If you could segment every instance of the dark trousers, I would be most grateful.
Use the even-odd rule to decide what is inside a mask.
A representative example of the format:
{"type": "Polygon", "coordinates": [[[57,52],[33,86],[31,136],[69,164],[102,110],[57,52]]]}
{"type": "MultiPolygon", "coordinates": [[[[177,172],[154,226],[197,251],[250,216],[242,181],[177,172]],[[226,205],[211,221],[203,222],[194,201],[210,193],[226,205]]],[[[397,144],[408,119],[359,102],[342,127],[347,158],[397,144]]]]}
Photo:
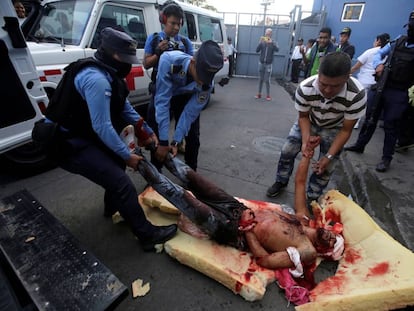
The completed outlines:
{"type": "Polygon", "coordinates": [[[111,151],[101,144],[90,141],[80,138],[72,138],[63,143],[61,158],[59,163],[62,168],[72,173],[81,175],[93,182],[101,186],[105,189],[105,204],[110,206],[111,210],[118,211],[129,225],[132,231],[141,241],[151,237],[155,228],[146,218],[144,213],[138,202],[138,195],[134,185],[125,171],[126,166],[124,161],[111,151]]]}
{"type": "Polygon", "coordinates": [[[291,77],[291,81],[295,83],[297,83],[299,78],[300,70],[300,65],[302,61],[302,59],[294,59],[296,60],[292,60],[291,77]]]}
{"type": "Polygon", "coordinates": [[[382,110],[384,125],[384,133],[385,131],[382,160],[392,160],[395,148],[395,145],[399,136],[401,127],[401,121],[405,112],[408,110],[408,95],[407,90],[403,90],[391,88],[385,88],[379,101],[378,106],[374,107],[375,91],[371,90],[368,93],[366,118],[362,127],[356,143],[359,147],[364,147],[367,145],[376,129],[378,120],[382,110]],[[374,118],[370,117],[374,114],[374,118]]]}
{"type": "Polygon", "coordinates": [[[233,76],[234,68],[234,55],[230,55],[228,56],[229,62],[229,69],[228,76],[231,77],[233,76]]]}
{"type": "MultiPolygon", "coordinates": [[[[196,117],[198,118],[192,123],[189,131],[185,139],[186,142],[184,158],[186,164],[196,171],[198,163],[198,156],[200,145],[200,117],[196,117]]],[[[183,95],[172,96],[170,103],[170,116],[174,118],[177,123],[189,99],[191,98],[192,94],[183,94],[183,95]]],[[[158,126],[155,117],[155,109],[154,96],[148,107],[147,113],[147,117],[146,121],[151,128],[153,129],[157,136],[159,135],[158,126]]],[[[163,164],[156,160],[154,155],[152,152],[151,157],[151,163],[155,166],[160,170],[163,164]]]]}

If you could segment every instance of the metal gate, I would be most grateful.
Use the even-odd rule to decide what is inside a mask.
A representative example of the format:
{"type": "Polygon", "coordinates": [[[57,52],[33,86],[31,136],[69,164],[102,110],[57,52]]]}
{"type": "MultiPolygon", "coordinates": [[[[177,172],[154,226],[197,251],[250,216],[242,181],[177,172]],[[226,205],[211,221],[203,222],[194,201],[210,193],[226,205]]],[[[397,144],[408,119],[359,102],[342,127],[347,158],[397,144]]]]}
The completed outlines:
{"type": "Polygon", "coordinates": [[[296,38],[304,38],[305,44],[309,38],[317,38],[319,31],[325,23],[326,17],[326,12],[315,13],[303,12],[300,5],[296,5],[289,15],[270,15],[243,13],[233,13],[229,12],[223,13],[226,25],[227,36],[233,39],[237,52],[235,63],[235,74],[240,76],[253,77],[257,77],[258,73],[259,55],[256,51],[260,37],[264,35],[265,29],[271,28],[273,33],[272,37],[278,44],[279,50],[274,56],[272,77],[279,79],[284,79],[289,76],[290,66],[290,57],[296,42],[296,38]]]}

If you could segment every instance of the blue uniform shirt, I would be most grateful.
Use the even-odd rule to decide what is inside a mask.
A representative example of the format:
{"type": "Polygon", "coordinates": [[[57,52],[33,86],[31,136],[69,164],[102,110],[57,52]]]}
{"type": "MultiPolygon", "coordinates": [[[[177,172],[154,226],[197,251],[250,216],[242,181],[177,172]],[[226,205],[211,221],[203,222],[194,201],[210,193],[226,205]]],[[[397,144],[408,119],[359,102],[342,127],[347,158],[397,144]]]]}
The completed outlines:
{"type": "MultiPolygon", "coordinates": [[[[111,84],[112,78],[108,72],[93,66],[82,69],[76,76],[74,80],[75,87],[82,97],[87,103],[93,129],[104,144],[123,159],[126,160],[131,156],[129,150],[112,125],[110,113],[110,103],[112,91],[111,84]]],[[[122,116],[128,124],[135,125],[141,116],[134,110],[128,100],[126,100],[122,114],[122,116]]],[[[152,129],[144,123],[144,127],[149,133],[153,133],[152,129]]]]}
{"type": "MultiPolygon", "coordinates": [[[[375,54],[373,58],[373,67],[375,68],[379,65],[383,63],[384,63],[384,57],[389,55],[391,51],[391,45],[392,44],[388,43],[375,54]]],[[[407,48],[414,48],[414,44],[409,44],[406,42],[405,44],[407,48]]],[[[395,45],[395,41],[399,39],[402,36],[400,35],[394,40],[393,45],[395,45]]]]}
{"type": "Polygon", "coordinates": [[[192,124],[200,114],[203,108],[207,103],[212,90],[212,83],[208,88],[203,90],[202,86],[193,81],[189,82],[187,75],[189,66],[192,56],[180,51],[172,51],[167,53],[163,53],[160,58],[158,72],[156,82],[156,87],[157,91],[155,97],[156,120],[159,128],[159,136],[160,142],[168,141],[169,137],[170,119],[170,100],[172,96],[183,94],[193,94],[185,106],[183,111],[178,121],[173,138],[176,142],[181,142],[188,132],[192,124]]]}

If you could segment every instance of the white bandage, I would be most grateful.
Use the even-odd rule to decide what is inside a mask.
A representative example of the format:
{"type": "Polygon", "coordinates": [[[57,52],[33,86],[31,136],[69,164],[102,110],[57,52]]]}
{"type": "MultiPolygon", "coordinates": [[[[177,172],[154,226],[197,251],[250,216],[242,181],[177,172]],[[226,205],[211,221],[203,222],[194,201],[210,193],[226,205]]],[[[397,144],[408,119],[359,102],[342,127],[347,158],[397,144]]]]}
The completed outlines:
{"type": "Polygon", "coordinates": [[[299,251],[294,247],[288,247],[286,250],[288,254],[290,259],[295,266],[295,269],[289,269],[289,271],[293,277],[298,278],[303,276],[303,268],[300,257],[299,251]]]}
{"type": "Polygon", "coordinates": [[[333,251],[331,256],[334,261],[338,260],[341,258],[344,251],[344,238],[340,235],[336,235],[336,242],[335,242],[333,251]]]}
{"type": "Polygon", "coordinates": [[[135,131],[133,126],[132,125],[128,125],[121,131],[120,136],[120,137],[127,147],[132,154],[135,150],[137,145],[135,135],[135,131]]]}

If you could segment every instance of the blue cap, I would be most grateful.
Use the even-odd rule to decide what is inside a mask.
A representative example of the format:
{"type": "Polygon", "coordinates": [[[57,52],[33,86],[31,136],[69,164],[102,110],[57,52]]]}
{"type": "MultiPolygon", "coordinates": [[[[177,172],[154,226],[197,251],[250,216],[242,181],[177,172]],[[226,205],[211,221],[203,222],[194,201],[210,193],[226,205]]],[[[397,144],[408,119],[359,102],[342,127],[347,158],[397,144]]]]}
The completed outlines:
{"type": "Polygon", "coordinates": [[[117,55],[120,61],[124,63],[135,64],[139,63],[138,59],[136,56],[137,42],[133,39],[127,34],[123,32],[114,29],[110,27],[105,27],[101,32],[101,42],[100,47],[109,53],[113,53],[117,55]]]}
{"type": "Polygon", "coordinates": [[[223,67],[223,54],[218,44],[211,40],[207,40],[209,41],[204,41],[198,50],[195,56],[196,64],[196,70],[198,78],[206,85],[210,85],[213,79],[215,74],[223,67]]]}

